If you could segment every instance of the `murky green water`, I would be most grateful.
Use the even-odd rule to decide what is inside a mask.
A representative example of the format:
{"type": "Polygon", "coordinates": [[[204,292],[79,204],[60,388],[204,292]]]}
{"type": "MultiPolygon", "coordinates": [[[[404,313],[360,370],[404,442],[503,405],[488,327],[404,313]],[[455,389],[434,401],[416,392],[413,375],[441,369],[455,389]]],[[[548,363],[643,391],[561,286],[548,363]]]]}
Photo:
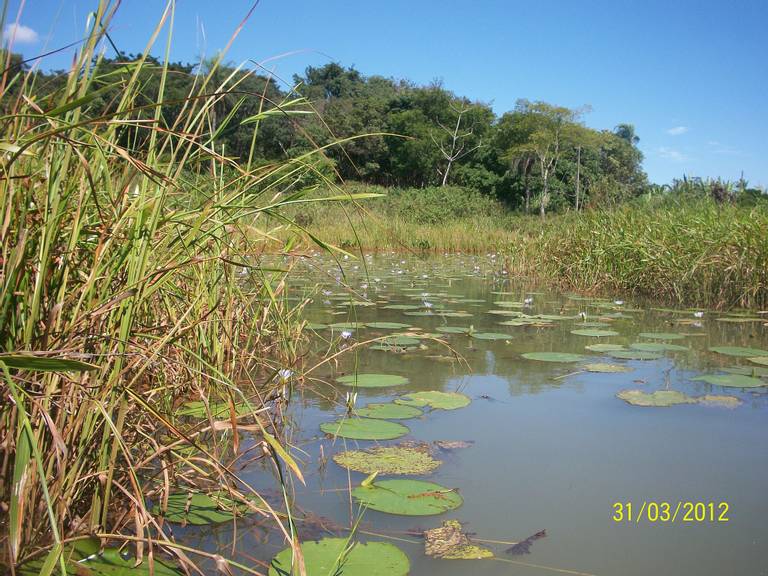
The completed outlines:
{"type": "MultiPolygon", "coordinates": [[[[435,453],[445,463],[426,479],[458,490],[465,502],[459,509],[437,516],[408,518],[367,510],[360,529],[409,541],[393,540],[410,558],[412,575],[580,574],[609,575],[768,575],[768,398],[765,388],[726,388],[691,379],[702,374],[722,374],[725,367],[758,367],[746,359],[708,351],[711,346],[738,346],[768,350],[765,327],[751,313],[730,314],[654,311],[648,302],[613,303],[623,294],[608,295],[607,301],[578,299],[508,281],[494,257],[446,256],[425,261],[397,256],[369,259],[367,267],[345,261],[346,281],[358,294],[354,299],[370,298],[376,305],[349,307],[350,294],[332,280],[338,273],[331,261],[314,262],[290,294],[299,298],[316,280],[326,283],[307,308],[310,320],[317,323],[390,321],[409,324],[423,333],[436,333],[440,326],[472,327],[473,332],[508,333],[508,339],[484,340],[461,334],[440,334],[471,366],[434,357],[452,354],[448,348],[429,339],[407,351],[357,349],[310,376],[329,381],[353,371],[404,375],[411,383],[394,388],[358,389],[357,407],[419,390],[461,391],[473,400],[467,408],[428,411],[420,418],[402,421],[411,431],[404,439],[421,441],[458,440],[473,442],[471,447],[435,453]],[[533,544],[528,555],[506,555],[507,544],[489,544],[500,560],[456,561],[430,559],[423,554],[423,542],[405,532],[436,527],[444,520],[456,518],[483,540],[518,541],[545,528],[547,535],[533,544]],[[728,503],[728,522],[702,521],[649,522],[647,515],[637,522],[614,522],[614,502],[632,502],[636,512],[646,502],[670,502],[674,511],[678,502],[728,503]],[[741,403],[735,408],[697,403],[664,407],[637,407],[618,399],[615,394],[627,389],[679,391],[693,398],[707,394],[735,396],[741,403]],[[683,338],[665,341],[690,350],[665,352],[656,360],[624,360],[584,349],[588,344],[660,343],[639,333],[680,333],[683,338]],[[514,317],[489,314],[490,310],[518,311],[529,316],[544,314],[562,318],[529,326],[499,325],[514,317]],[[554,363],[523,359],[521,353],[546,351],[584,354],[584,362],[554,363]],[[579,313],[620,335],[597,338],[570,333],[584,325],[579,313]],[[631,367],[628,373],[590,373],[579,368],[592,361],[631,367]],[[530,307],[504,307],[493,302],[521,302],[532,297],[530,307]],[[445,317],[444,311],[466,311],[469,317],[445,317]],[[414,310],[387,309],[392,304],[416,305],[414,310]]],[[[346,492],[366,475],[342,469],[329,458],[346,448],[369,447],[376,442],[327,438],[318,426],[344,414],[344,386],[332,387],[319,381],[309,381],[291,405],[289,434],[307,473],[307,487],[295,484],[297,509],[323,519],[327,527],[349,526],[359,510],[346,492]]],[[[237,558],[267,561],[285,544],[261,530],[257,521],[245,519],[234,532],[232,525],[183,532],[184,539],[230,555],[236,538],[237,558]]],[[[317,350],[333,350],[397,331],[359,328],[346,340],[338,330],[317,329],[317,350]]],[[[258,487],[274,485],[267,470],[256,464],[242,473],[258,487]]],[[[316,524],[301,523],[305,538],[321,537],[316,524]]],[[[361,539],[383,539],[361,533],[361,539]]]]}

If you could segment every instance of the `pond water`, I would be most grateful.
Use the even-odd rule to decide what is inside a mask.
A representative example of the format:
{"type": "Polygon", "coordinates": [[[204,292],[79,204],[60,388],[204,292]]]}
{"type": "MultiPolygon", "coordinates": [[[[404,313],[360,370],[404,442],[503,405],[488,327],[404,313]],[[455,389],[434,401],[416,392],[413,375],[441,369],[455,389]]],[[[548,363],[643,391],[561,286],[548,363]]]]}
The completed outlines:
{"type": "MultiPolygon", "coordinates": [[[[339,270],[331,260],[309,259],[289,292],[294,300],[312,296],[305,312],[316,327],[313,339],[318,354],[353,348],[311,374],[290,403],[288,435],[307,477],[306,487],[294,481],[296,510],[331,528],[351,526],[360,510],[348,492],[367,476],[338,466],[331,457],[345,450],[394,445],[406,440],[428,443],[442,465],[432,473],[413,476],[379,476],[373,483],[392,478],[424,479],[457,491],[464,500],[459,508],[433,516],[401,516],[367,509],[359,526],[359,540],[391,541],[409,556],[412,575],[583,574],[599,575],[768,575],[768,394],[768,367],[748,358],[767,355],[766,319],[751,311],[664,310],[661,304],[634,301],[618,293],[602,299],[562,294],[508,279],[497,257],[448,256],[423,260],[391,254],[360,261],[342,261],[351,293],[335,281],[339,270]],[[398,421],[410,430],[397,440],[371,441],[328,437],[319,426],[345,415],[345,393],[354,390],[334,380],[355,372],[406,376],[407,384],[378,388],[357,387],[356,408],[421,391],[457,391],[471,399],[470,405],[454,410],[422,408],[422,416],[398,421]],[[439,527],[445,519],[458,519],[477,544],[492,549],[496,560],[444,560],[425,556],[423,540],[409,533],[439,527]],[[683,396],[640,396],[641,400],[673,397],[686,403],[663,407],[634,406],[616,396],[626,390],[681,392],[683,396]],[[669,503],[674,513],[679,502],[714,504],[714,517],[682,507],[673,522],[654,518],[654,503],[669,503]],[[354,345],[382,336],[406,333],[415,338],[383,350],[354,345]],[[510,545],[485,541],[516,542],[543,530],[547,536],[534,541],[527,554],[506,554],[510,545]],[[627,359],[584,348],[596,344],[613,344],[650,359],[627,359]],[[526,359],[522,354],[554,352],[584,356],[567,363],[526,359]],[[413,328],[325,327],[331,323],[405,323],[413,328]],[[596,363],[624,367],[625,372],[588,372],[583,366],[596,363]],[[739,357],[710,349],[726,346],[756,349],[739,357]],[[732,367],[748,378],[693,380],[702,375],[729,375],[732,367]],[[470,445],[445,451],[433,445],[435,441],[465,441],[470,445]],[[616,502],[624,503],[624,520],[615,521],[616,502]],[[461,327],[471,333],[444,333],[447,327],[461,327]],[[626,521],[627,503],[632,503],[632,521],[626,521]],[[483,333],[502,333],[496,339],[483,339],[483,333]],[[704,395],[729,396],[703,402],[704,395]],[[454,352],[467,361],[450,361],[454,352]],[[422,336],[439,336],[443,343],[422,336]]],[[[260,531],[259,524],[246,519],[233,525],[177,530],[184,541],[225,554],[267,563],[285,545],[277,535],[260,531]]],[[[260,464],[247,468],[241,475],[258,487],[275,486],[271,474],[260,464]]],[[[315,522],[298,526],[305,539],[325,536],[315,522]]]]}

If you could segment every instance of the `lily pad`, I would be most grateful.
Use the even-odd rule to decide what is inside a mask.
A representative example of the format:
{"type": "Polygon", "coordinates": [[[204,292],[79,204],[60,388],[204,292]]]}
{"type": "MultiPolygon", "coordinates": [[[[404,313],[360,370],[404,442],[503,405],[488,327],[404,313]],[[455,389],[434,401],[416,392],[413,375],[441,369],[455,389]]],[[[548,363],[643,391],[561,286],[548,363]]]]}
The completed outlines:
{"type": "Polygon", "coordinates": [[[423,415],[422,411],[417,408],[410,406],[393,403],[369,403],[366,406],[356,410],[356,414],[361,417],[384,419],[408,419],[417,417],[423,415]]]}
{"type": "Polygon", "coordinates": [[[392,304],[388,305],[382,307],[385,309],[398,310],[415,310],[419,308],[419,306],[407,304],[392,304]]]}
{"type": "Polygon", "coordinates": [[[647,393],[641,390],[623,390],[617,394],[617,397],[632,405],[646,407],[666,407],[679,404],[686,404],[695,403],[696,399],[688,396],[677,391],[667,390],[659,390],[652,393],[647,393]]]}
{"type": "Polygon", "coordinates": [[[366,474],[372,474],[376,472],[383,475],[420,475],[429,474],[439,467],[442,462],[433,458],[430,454],[426,445],[411,444],[407,443],[405,445],[385,446],[379,446],[364,450],[351,450],[335,454],[332,459],[342,467],[366,474]]]}
{"type": "Polygon", "coordinates": [[[742,401],[736,397],[724,395],[705,395],[698,398],[698,402],[705,405],[716,406],[730,408],[735,408],[742,404],[742,401]]]}
{"type": "MultiPolygon", "coordinates": [[[[63,553],[65,562],[66,574],[70,576],[148,576],[152,573],[156,576],[179,576],[183,573],[171,562],[158,559],[156,554],[150,570],[150,562],[145,555],[143,562],[137,566],[135,556],[124,548],[108,548],[101,550],[97,539],[88,539],[74,544],[64,546],[63,553]]],[[[19,567],[16,572],[19,576],[38,576],[43,572],[44,559],[40,558],[26,563],[19,567]]],[[[51,574],[59,575],[58,566],[51,574]]]]}
{"type": "Polygon", "coordinates": [[[590,364],[583,365],[584,370],[589,372],[604,373],[612,373],[629,372],[633,370],[631,367],[621,365],[605,363],[594,363],[590,364]]]}
{"type": "MultiPolygon", "coordinates": [[[[373,388],[397,386],[405,385],[409,382],[408,378],[402,376],[389,374],[364,373],[352,374],[339,377],[336,381],[341,384],[348,386],[356,386],[362,388],[373,388]]],[[[415,341],[418,345],[418,340],[415,341]]]]}
{"type": "MultiPolygon", "coordinates": [[[[176,416],[188,416],[196,418],[208,418],[208,412],[205,404],[201,401],[191,401],[185,403],[175,412],[176,416]]],[[[217,419],[230,417],[231,412],[229,402],[208,402],[208,408],[212,418],[217,419]]],[[[242,416],[253,413],[253,409],[245,404],[239,403],[235,405],[235,412],[237,416],[242,416]]]]}
{"type": "Polygon", "coordinates": [[[614,358],[630,360],[656,360],[663,357],[661,354],[654,352],[639,350],[616,350],[618,351],[613,351],[608,354],[614,358]]]}
{"type": "Polygon", "coordinates": [[[684,346],[662,342],[661,343],[651,342],[640,342],[638,343],[629,344],[631,349],[649,352],[681,351],[690,351],[690,349],[684,346]]]}
{"type": "Polygon", "coordinates": [[[492,550],[475,545],[461,529],[461,524],[455,520],[446,520],[440,527],[424,531],[425,549],[425,555],[445,559],[477,559],[490,558],[494,556],[492,550]]]}
{"type": "Polygon", "coordinates": [[[731,356],[744,357],[751,357],[768,356],[768,351],[760,349],[743,347],[719,346],[717,347],[710,347],[709,350],[713,352],[731,356]]]}
{"type": "Polygon", "coordinates": [[[168,496],[167,510],[163,511],[159,502],[152,507],[152,512],[156,514],[162,514],[167,521],[181,524],[204,525],[226,522],[253,511],[249,504],[236,500],[226,492],[220,491],[211,494],[186,492],[175,492],[168,496]]]}
{"type": "Polygon", "coordinates": [[[421,516],[438,514],[460,507],[464,500],[455,489],[450,489],[435,483],[418,480],[394,479],[392,480],[382,480],[365,487],[359,486],[353,489],[352,494],[357,501],[371,509],[391,514],[411,516],[421,516]]]}
{"type": "Polygon", "coordinates": [[[513,337],[509,334],[488,332],[477,332],[470,334],[472,338],[483,340],[500,340],[509,339],[513,337]]]}
{"type": "Polygon", "coordinates": [[[735,374],[739,374],[747,376],[758,377],[768,377],[768,367],[756,366],[734,366],[732,367],[722,368],[721,370],[728,373],[735,374]]]}
{"type": "Polygon", "coordinates": [[[531,352],[527,353],[523,353],[522,357],[531,360],[550,362],[554,362],[569,363],[578,362],[584,359],[583,355],[570,353],[550,352],[531,352]]]}
{"type": "Polygon", "coordinates": [[[451,334],[467,334],[469,331],[469,327],[440,326],[435,329],[439,332],[451,334]]]}
{"type": "MultiPolygon", "coordinates": [[[[347,576],[406,576],[411,568],[408,557],[398,548],[392,544],[384,542],[351,543],[345,538],[325,538],[318,541],[305,541],[300,544],[307,576],[328,576],[337,574],[347,576]]],[[[283,550],[273,558],[268,572],[269,576],[289,576],[297,572],[291,569],[293,552],[290,547],[283,550]]]]}
{"type": "Polygon", "coordinates": [[[758,356],[754,357],[749,357],[748,360],[753,363],[756,364],[763,366],[768,366],[768,356],[758,356]]]}
{"type": "Polygon", "coordinates": [[[386,440],[398,438],[407,434],[410,430],[405,426],[399,423],[386,420],[366,418],[347,418],[339,421],[322,423],[319,428],[324,432],[333,436],[337,436],[350,439],[369,440],[386,440]]]}
{"type": "Polygon", "coordinates": [[[625,346],[617,344],[592,344],[584,347],[588,350],[595,352],[610,352],[622,350],[626,350],[625,346]]]}
{"type": "Polygon", "coordinates": [[[594,337],[602,337],[615,336],[619,335],[619,332],[607,330],[585,328],[581,329],[572,330],[571,334],[583,336],[594,337]]]}
{"type": "Polygon", "coordinates": [[[643,332],[639,334],[639,337],[651,339],[666,340],[674,340],[683,339],[684,335],[680,334],[663,332],[643,332]]]}
{"type": "Polygon", "coordinates": [[[406,329],[411,327],[411,325],[403,323],[393,322],[370,322],[365,324],[368,328],[379,329],[406,329]]]}
{"type": "Polygon", "coordinates": [[[751,388],[761,387],[768,385],[765,381],[758,378],[736,374],[730,374],[718,375],[708,374],[692,378],[692,380],[699,381],[703,381],[713,385],[726,387],[751,388]]]}
{"type": "Polygon", "coordinates": [[[434,409],[452,410],[464,407],[470,404],[471,401],[469,397],[463,394],[455,392],[429,391],[421,391],[408,394],[396,399],[395,402],[402,405],[418,407],[428,406],[434,409]]]}

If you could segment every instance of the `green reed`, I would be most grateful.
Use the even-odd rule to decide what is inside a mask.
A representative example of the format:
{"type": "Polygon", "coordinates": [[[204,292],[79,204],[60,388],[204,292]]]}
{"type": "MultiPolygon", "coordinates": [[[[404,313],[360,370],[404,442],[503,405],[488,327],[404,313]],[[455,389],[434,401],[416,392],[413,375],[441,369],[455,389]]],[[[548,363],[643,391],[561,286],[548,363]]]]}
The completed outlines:
{"type": "MultiPolygon", "coordinates": [[[[237,447],[235,405],[250,399],[263,451],[286,491],[284,471],[300,473],[280,435],[280,423],[264,405],[282,386],[276,371],[298,366],[301,311],[283,297],[297,246],[307,235],[281,211],[306,199],[300,183],[319,174],[314,165],[324,161],[322,149],[276,164],[254,167],[228,158],[215,139],[230,119],[216,114],[217,103],[237,89],[249,71],[240,69],[220,80],[217,74],[224,52],[196,78],[191,92],[181,101],[164,99],[175,6],[170,1],[143,53],[119,70],[103,71],[100,48],[119,2],[99,1],[76,60],[55,91],[40,90],[35,73],[10,69],[3,75],[0,178],[0,564],[17,566],[29,558],[45,559],[43,573],[64,573],[63,544],[86,534],[121,535],[135,546],[139,558],[146,557],[159,543],[186,562],[189,549],[171,542],[162,530],[162,521],[147,510],[147,498],[162,503],[174,486],[187,482],[205,489],[225,488],[237,499],[258,496],[231,467],[232,442],[237,447]],[[229,436],[207,443],[200,440],[223,424],[211,418],[196,426],[173,418],[173,409],[181,399],[224,400],[230,404],[229,436]],[[165,51],[159,84],[148,105],[141,73],[156,42],[165,51]],[[194,459],[175,450],[184,443],[199,449],[194,459]],[[65,361],[57,369],[43,359],[65,361]]],[[[261,113],[249,119],[256,142],[260,118],[275,113],[289,116],[305,104],[297,98],[265,104],[261,113]]],[[[297,542],[289,507],[280,513],[261,501],[290,544],[297,542]]]]}

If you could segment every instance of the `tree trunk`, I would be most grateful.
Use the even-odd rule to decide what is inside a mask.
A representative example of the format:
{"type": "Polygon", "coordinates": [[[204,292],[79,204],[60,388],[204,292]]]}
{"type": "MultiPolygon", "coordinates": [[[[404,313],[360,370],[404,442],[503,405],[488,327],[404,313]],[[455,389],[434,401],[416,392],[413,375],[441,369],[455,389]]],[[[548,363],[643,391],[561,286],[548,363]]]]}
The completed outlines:
{"type": "Polygon", "coordinates": [[[540,202],[540,216],[543,220],[545,217],[546,203],[548,199],[548,179],[546,173],[543,177],[543,190],[540,202]]]}
{"type": "Polygon", "coordinates": [[[525,162],[524,169],[524,175],[525,197],[525,213],[528,214],[530,213],[530,184],[529,179],[530,165],[532,161],[529,157],[525,162]]]}

